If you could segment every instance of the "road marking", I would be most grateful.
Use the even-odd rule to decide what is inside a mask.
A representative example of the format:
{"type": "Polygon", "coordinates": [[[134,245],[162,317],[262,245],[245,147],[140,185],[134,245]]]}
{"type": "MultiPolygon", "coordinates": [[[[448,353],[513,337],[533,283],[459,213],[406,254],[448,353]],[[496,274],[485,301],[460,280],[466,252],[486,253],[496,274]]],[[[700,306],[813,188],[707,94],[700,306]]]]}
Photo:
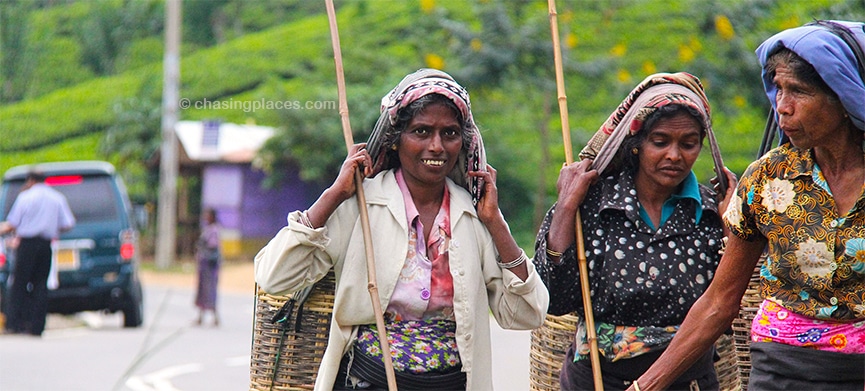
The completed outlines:
{"type": "Polygon", "coordinates": [[[171,384],[171,378],[190,373],[199,372],[203,369],[203,365],[198,363],[191,363],[189,364],[179,365],[165,368],[151,373],[140,376],[132,376],[126,382],[126,386],[136,391],[180,391],[171,384]]]}
{"type": "Polygon", "coordinates": [[[241,356],[227,358],[224,360],[224,364],[229,367],[240,366],[248,366],[250,363],[250,355],[245,355],[241,356]]]}

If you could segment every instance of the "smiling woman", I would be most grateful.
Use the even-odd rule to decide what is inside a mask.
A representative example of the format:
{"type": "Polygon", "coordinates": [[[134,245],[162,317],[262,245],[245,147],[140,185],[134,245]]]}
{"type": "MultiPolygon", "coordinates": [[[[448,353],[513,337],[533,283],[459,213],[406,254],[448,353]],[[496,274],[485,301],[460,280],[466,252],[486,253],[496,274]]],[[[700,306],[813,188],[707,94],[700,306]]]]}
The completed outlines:
{"type": "Polygon", "coordinates": [[[330,338],[316,378],[316,389],[384,389],[388,383],[371,302],[362,297],[367,285],[366,261],[355,191],[354,172],[360,168],[366,176],[363,186],[371,228],[377,232],[373,241],[380,300],[385,308],[384,321],[397,384],[401,389],[486,390],[492,388],[492,366],[489,318],[490,310],[502,328],[527,330],[541,326],[549,297],[531,262],[513,238],[498,206],[495,170],[487,164],[482,139],[471,113],[468,92],[446,73],[425,68],[405,77],[382,101],[382,112],[367,143],[353,146],[332,186],[306,211],[289,213],[288,223],[255,258],[255,278],[264,290],[277,294],[293,292],[315,283],[333,269],[337,278],[330,338]]]}

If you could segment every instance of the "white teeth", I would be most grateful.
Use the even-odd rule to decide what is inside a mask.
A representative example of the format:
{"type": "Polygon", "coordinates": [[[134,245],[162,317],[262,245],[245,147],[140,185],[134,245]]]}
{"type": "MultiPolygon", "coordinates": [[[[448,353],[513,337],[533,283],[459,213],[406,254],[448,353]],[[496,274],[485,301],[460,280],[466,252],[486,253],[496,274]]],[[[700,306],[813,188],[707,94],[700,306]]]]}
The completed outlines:
{"type": "Polygon", "coordinates": [[[438,166],[442,166],[444,163],[444,161],[440,160],[422,160],[423,163],[429,165],[438,166]]]}

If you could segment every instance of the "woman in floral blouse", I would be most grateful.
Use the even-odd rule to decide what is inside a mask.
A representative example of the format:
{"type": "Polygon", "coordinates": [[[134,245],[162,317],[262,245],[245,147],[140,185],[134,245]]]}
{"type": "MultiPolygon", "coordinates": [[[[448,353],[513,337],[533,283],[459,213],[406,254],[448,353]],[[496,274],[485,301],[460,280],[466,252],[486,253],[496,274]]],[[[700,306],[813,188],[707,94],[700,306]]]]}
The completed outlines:
{"type": "MultiPolygon", "coordinates": [[[[715,192],[699,184],[691,169],[701,151],[704,138],[712,131],[708,104],[699,79],[686,73],[652,75],[637,86],[600,129],[581,154],[583,161],[563,168],[558,179],[558,200],[548,213],[537,236],[535,259],[539,273],[550,291],[550,314],[560,315],[573,311],[583,314],[575,245],[575,213],[579,207],[582,220],[593,308],[600,350],[604,390],[624,390],[651,365],[669,343],[688,310],[707,287],[718,264],[724,231],[715,192]]],[[[561,389],[566,390],[593,390],[593,382],[585,322],[580,320],[576,340],[567,355],[560,374],[561,389]]],[[[713,349],[705,346],[693,361],[694,365],[673,384],[674,389],[718,389],[718,382],[713,363],[713,349]]],[[[734,183],[735,177],[727,171],[728,180],[734,183]]]]}
{"type": "Polygon", "coordinates": [[[757,262],[765,248],[768,252],[760,274],[760,293],[763,300],[751,327],[751,369],[748,390],[782,389],[791,390],[862,390],[865,367],[865,180],[865,154],[863,148],[865,121],[865,90],[860,59],[856,55],[865,40],[862,23],[818,21],[808,25],[783,31],[764,42],[756,51],[763,68],[763,84],[774,109],[782,135],[781,145],[747,167],[724,219],[733,234],[712,285],[692,309],[667,352],[632,388],[639,391],[664,389],[697,356],[699,350],[709,345],[731,322],[739,310],[739,303],[757,262]]]}

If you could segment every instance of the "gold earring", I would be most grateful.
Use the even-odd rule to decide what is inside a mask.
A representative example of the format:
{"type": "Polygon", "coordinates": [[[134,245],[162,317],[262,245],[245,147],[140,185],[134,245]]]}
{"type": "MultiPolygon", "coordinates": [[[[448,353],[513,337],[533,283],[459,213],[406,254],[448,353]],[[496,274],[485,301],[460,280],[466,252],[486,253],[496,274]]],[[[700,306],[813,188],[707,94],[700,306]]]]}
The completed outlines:
{"type": "Polygon", "coordinates": [[[393,151],[397,151],[398,150],[398,146],[395,144],[394,143],[391,147],[391,148],[393,151]]]}
{"type": "Polygon", "coordinates": [[[639,153],[639,149],[637,147],[633,147],[635,148],[632,148],[631,153],[634,155],[638,155],[639,153]]]}

